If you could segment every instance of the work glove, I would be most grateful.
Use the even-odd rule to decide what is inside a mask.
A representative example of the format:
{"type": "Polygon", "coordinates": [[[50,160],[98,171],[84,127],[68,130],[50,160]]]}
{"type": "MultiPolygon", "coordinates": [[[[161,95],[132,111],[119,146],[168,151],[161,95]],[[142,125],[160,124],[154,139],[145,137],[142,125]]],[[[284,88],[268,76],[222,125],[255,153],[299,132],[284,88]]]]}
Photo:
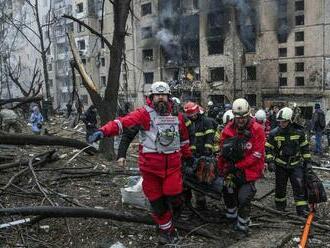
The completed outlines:
{"type": "Polygon", "coordinates": [[[274,162],[271,162],[267,164],[267,170],[270,172],[275,172],[276,166],[274,162]]]}
{"type": "Polygon", "coordinates": [[[126,168],[127,164],[126,158],[122,157],[117,160],[117,164],[121,167],[126,168]]]}
{"type": "Polygon", "coordinates": [[[235,180],[235,176],[232,174],[228,174],[224,179],[224,186],[227,188],[232,188],[230,189],[236,188],[235,180]]]}
{"type": "Polygon", "coordinates": [[[99,130],[97,131],[96,131],[88,137],[88,143],[93,143],[103,138],[104,136],[103,132],[99,130]]]}

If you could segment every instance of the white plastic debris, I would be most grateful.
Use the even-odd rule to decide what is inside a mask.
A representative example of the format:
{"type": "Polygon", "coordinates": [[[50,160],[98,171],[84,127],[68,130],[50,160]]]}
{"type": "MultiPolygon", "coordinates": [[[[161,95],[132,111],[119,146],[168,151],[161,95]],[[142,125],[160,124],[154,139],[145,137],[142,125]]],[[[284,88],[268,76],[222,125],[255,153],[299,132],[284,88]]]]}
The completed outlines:
{"type": "Polygon", "coordinates": [[[117,242],[111,246],[109,247],[112,248],[126,248],[126,246],[122,244],[122,243],[118,241],[119,242],[117,242]]]}
{"type": "Polygon", "coordinates": [[[61,159],[62,159],[68,156],[67,154],[62,154],[58,157],[61,159]]]}
{"type": "Polygon", "coordinates": [[[41,225],[40,228],[41,229],[45,231],[47,234],[49,232],[50,226],[48,225],[41,225]]]}
{"type": "Polygon", "coordinates": [[[301,242],[300,241],[300,237],[294,237],[292,240],[297,243],[301,242]]]}
{"type": "Polygon", "coordinates": [[[18,220],[2,224],[0,224],[0,229],[9,227],[25,223],[30,222],[30,218],[26,218],[24,219],[18,220]]]}
{"type": "Polygon", "coordinates": [[[122,202],[123,203],[139,208],[145,209],[149,209],[149,203],[144,194],[142,190],[142,181],[143,181],[142,177],[138,176],[132,176],[134,177],[129,177],[128,187],[124,188],[121,188],[122,202]]]}

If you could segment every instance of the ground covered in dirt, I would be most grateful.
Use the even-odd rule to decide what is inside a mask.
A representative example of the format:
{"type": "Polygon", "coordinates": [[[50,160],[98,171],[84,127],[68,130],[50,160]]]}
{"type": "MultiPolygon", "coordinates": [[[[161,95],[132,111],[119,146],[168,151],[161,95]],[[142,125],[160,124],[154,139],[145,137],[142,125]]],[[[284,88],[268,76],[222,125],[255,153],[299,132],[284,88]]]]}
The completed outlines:
{"type": "MultiPolygon", "coordinates": [[[[129,155],[129,168],[125,170],[97,155],[92,156],[73,148],[48,146],[28,146],[20,147],[4,145],[0,145],[0,200],[1,208],[9,208],[47,206],[89,208],[111,210],[116,213],[130,213],[134,216],[148,216],[148,211],[136,208],[122,203],[120,190],[128,183],[129,176],[136,175],[135,165],[136,157],[136,145],[132,145],[129,155]],[[32,169],[27,163],[11,168],[1,168],[2,165],[19,161],[27,161],[37,155],[54,150],[55,161],[41,165],[31,163],[32,169]]],[[[297,247],[305,220],[295,217],[291,186],[288,186],[289,203],[288,212],[279,213],[274,210],[274,174],[266,173],[265,177],[257,183],[258,192],[253,202],[251,231],[248,236],[233,231],[232,224],[227,222],[224,217],[224,206],[222,201],[208,198],[208,210],[202,212],[186,210],[178,223],[179,242],[174,247],[297,247]]],[[[133,222],[113,220],[109,218],[39,218],[34,214],[27,216],[14,215],[10,216],[0,215],[0,247],[157,247],[157,239],[154,226],[149,224],[141,224],[133,222]],[[6,227],[6,223],[27,218],[31,219],[27,223],[6,227]]],[[[318,206],[315,222],[319,225],[312,228],[308,247],[330,247],[330,215],[329,202],[318,206]]],[[[70,128],[70,120],[63,117],[56,117],[45,126],[50,134],[84,141],[84,131],[81,124],[74,128],[70,128]]],[[[320,170],[315,170],[325,184],[329,196],[330,194],[330,171],[320,170]]],[[[326,156],[321,158],[315,158],[325,169],[330,159],[326,156]]]]}

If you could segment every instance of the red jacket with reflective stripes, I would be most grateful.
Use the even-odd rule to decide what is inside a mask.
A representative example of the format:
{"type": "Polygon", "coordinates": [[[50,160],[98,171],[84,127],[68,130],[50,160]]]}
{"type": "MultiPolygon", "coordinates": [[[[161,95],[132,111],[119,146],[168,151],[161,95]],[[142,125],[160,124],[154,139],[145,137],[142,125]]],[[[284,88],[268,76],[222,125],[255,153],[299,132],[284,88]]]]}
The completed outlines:
{"type": "MultiPolygon", "coordinates": [[[[180,113],[178,114],[179,124],[180,140],[182,145],[180,151],[169,154],[157,153],[142,153],[142,148],[140,144],[139,151],[139,157],[138,161],[140,170],[148,172],[154,173],[162,177],[177,171],[181,169],[181,157],[186,158],[192,157],[192,153],[190,149],[189,142],[189,135],[187,127],[186,127],[183,115],[180,113]]],[[[135,126],[139,126],[141,129],[148,130],[150,129],[151,120],[150,115],[145,108],[146,107],[141,107],[125,116],[109,122],[99,129],[104,133],[105,136],[113,136],[118,135],[122,132],[123,128],[129,128],[135,126]]],[[[153,108],[152,102],[147,98],[147,105],[153,108]]],[[[170,110],[173,104],[169,103],[169,108],[170,110]]]]}
{"type": "MultiPolygon", "coordinates": [[[[247,181],[254,181],[262,177],[263,172],[264,168],[265,150],[265,133],[262,125],[258,124],[255,120],[251,118],[250,122],[246,125],[250,133],[250,137],[245,146],[244,158],[236,163],[235,166],[243,170],[247,181]]],[[[237,133],[237,129],[235,126],[234,121],[230,121],[225,127],[222,132],[220,142],[220,149],[225,139],[233,137],[237,135],[243,137],[243,135],[237,133]]],[[[223,177],[226,173],[226,170],[230,168],[230,163],[223,159],[220,154],[218,161],[218,166],[221,174],[223,177]]]]}

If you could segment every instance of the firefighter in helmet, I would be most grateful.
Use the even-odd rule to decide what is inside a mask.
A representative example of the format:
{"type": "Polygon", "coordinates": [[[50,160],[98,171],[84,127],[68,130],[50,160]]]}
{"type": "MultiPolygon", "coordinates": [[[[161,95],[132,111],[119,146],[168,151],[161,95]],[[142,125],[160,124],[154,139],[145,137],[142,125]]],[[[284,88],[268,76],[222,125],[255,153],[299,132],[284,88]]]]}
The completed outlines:
{"type": "Polygon", "coordinates": [[[266,113],[263,109],[259,109],[255,114],[255,118],[257,122],[263,126],[266,136],[267,137],[271,129],[270,122],[271,121],[267,120],[267,115],[266,113]]]}
{"type": "Polygon", "coordinates": [[[266,159],[268,164],[268,168],[271,172],[275,170],[275,205],[278,210],[285,211],[287,202],[286,193],[288,179],[290,179],[293,191],[297,215],[301,216],[305,216],[308,210],[308,205],[305,194],[304,175],[306,168],[310,166],[311,155],[309,149],[309,145],[302,127],[292,122],[293,112],[292,108],[284,107],[277,114],[276,118],[279,124],[279,126],[271,131],[267,140],[266,147],[266,159]]]}
{"type": "Polygon", "coordinates": [[[223,129],[230,121],[234,119],[234,115],[231,109],[229,109],[223,114],[222,119],[222,123],[220,126],[219,124],[215,134],[214,139],[214,152],[217,153],[220,151],[219,148],[219,144],[221,136],[221,133],[223,129]]]}
{"type": "Polygon", "coordinates": [[[145,106],[113,121],[107,123],[91,136],[89,141],[92,142],[104,137],[117,135],[123,132],[124,128],[139,126],[140,140],[138,164],[143,180],[143,191],[150,203],[152,210],[152,217],[158,227],[159,233],[159,243],[164,244],[175,242],[176,235],[173,222],[173,209],[180,205],[183,180],[182,181],[181,164],[183,159],[187,164],[192,163],[192,154],[189,145],[189,134],[182,114],[172,115],[173,104],[170,100],[170,89],[168,84],[164,82],[156,82],[151,85],[151,90],[145,106]]]}
{"type": "MultiPolygon", "coordinates": [[[[193,154],[194,158],[196,159],[196,163],[198,163],[199,159],[212,156],[213,152],[214,133],[215,133],[214,127],[212,121],[203,113],[202,113],[199,105],[193,102],[187,102],[184,106],[184,111],[186,115],[192,123],[194,127],[194,136],[195,136],[192,140],[191,147],[193,154]]],[[[196,203],[196,207],[201,210],[205,210],[207,208],[206,203],[206,199],[204,195],[195,191],[196,203]]]]}
{"type": "Polygon", "coordinates": [[[234,100],[232,107],[232,111],[235,118],[226,125],[222,132],[220,142],[220,153],[218,161],[218,166],[221,174],[224,178],[224,185],[223,196],[226,208],[226,217],[234,221],[235,230],[247,232],[250,221],[250,214],[251,202],[256,192],[255,181],[261,178],[264,167],[265,134],[262,126],[255,121],[250,115],[250,107],[247,101],[242,98],[234,100]]]}

